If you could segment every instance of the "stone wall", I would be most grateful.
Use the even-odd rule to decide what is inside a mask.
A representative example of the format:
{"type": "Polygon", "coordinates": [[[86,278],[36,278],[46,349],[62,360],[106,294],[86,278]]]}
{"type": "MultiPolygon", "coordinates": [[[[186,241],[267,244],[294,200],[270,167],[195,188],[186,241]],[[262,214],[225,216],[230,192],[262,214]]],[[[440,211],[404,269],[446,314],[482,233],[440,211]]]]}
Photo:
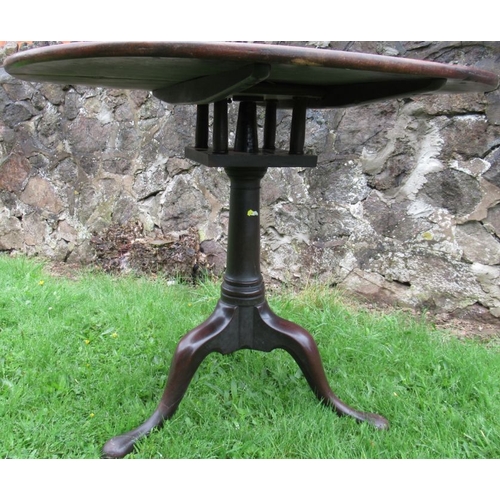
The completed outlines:
{"type": "MultiPolygon", "coordinates": [[[[348,288],[377,301],[453,314],[479,314],[484,317],[500,317],[500,91],[484,95],[472,94],[404,99],[346,109],[308,112],[306,150],[319,156],[319,166],[313,170],[272,169],[263,181],[261,214],[263,272],[267,282],[294,282],[300,285],[312,280],[348,288]]],[[[184,146],[193,144],[194,107],[164,104],[147,92],[26,83],[13,79],[0,68],[0,251],[40,255],[63,261],[91,262],[97,258],[96,237],[101,244],[111,229],[136,227],[131,233],[139,241],[162,246],[196,230],[200,244],[192,261],[208,263],[217,274],[223,271],[228,213],[228,180],[222,170],[197,166],[183,157],[184,146]]],[[[295,42],[327,49],[358,51],[473,65],[500,72],[500,42],[324,42],[295,42]]],[[[287,148],[290,112],[279,111],[278,146],[287,148]]],[[[9,42],[0,50],[2,58],[20,47],[9,42]]],[[[123,268],[130,264],[128,245],[119,259],[123,268]]],[[[229,124],[234,131],[235,106],[229,124]]]]}

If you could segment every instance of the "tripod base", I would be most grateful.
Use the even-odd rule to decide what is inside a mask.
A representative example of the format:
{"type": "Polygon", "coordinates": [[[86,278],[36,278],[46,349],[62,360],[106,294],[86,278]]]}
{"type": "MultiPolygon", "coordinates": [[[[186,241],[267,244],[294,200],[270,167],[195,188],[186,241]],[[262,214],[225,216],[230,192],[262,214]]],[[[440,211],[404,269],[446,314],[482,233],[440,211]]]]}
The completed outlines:
{"type": "Polygon", "coordinates": [[[160,428],[164,422],[172,417],[181,401],[195,372],[205,357],[212,352],[227,354],[245,348],[267,352],[277,348],[285,349],[295,360],[301,369],[314,393],[323,404],[330,407],[339,415],[351,416],[360,422],[366,422],[380,429],[387,429],[390,425],[385,418],[377,414],[361,412],[350,407],[339,399],[332,391],[326,378],[317,346],[311,335],[303,328],[274,314],[265,300],[258,305],[248,306],[231,305],[220,300],[213,313],[207,320],[184,336],[179,343],[173,358],[168,379],[164,393],[157,408],[150,418],[137,428],[109,440],[104,447],[102,453],[103,458],[121,458],[133,451],[134,445],[140,438],[147,435],[155,428],[160,428]]]}
{"type": "Polygon", "coordinates": [[[212,352],[227,354],[244,348],[268,352],[277,348],[285,349],[298,363],[315,395],[338,414],[350,416],[361,422],[365,421],[381,429],[388,429],[388,421],[379,415],[357,411],[341,401],[329,387],[316,344],[310,334],[301,327],[277,316],[270,309],[265,298],[264,284],[260,269],[260,183],[268,168],[289,164],[294,166],[313,167],[317,159],[303,153],[306,113],[304,102],[299,99],[294,106],[291,129],[290,154],[277,153],[274,148],[274,134],[276,127],[276,106],[271,102],[266,104],[265,151],[259,152],[257,142],[256,103],[244,100],[240,103],[234,149],[230,151],[227,146],[227,100],[214,103],[213,148],[207,149],[208,125],[208,105],[198,105],[196,147],[185,149],[187,157],[211,166],[223,167],[230,180],[229,220],[226,269],[221,290],[221,297],[212,315],[203,323],[191,331],[180,341],[174,354],[166,387],[158,407],[150,418],[137,428],[109,440],[103,448],[103,456],[107,458],[121,458],[132,451],[137,440],[159,427],[174,414],[187,389],[192,378],[203,359],[212,352]]]}

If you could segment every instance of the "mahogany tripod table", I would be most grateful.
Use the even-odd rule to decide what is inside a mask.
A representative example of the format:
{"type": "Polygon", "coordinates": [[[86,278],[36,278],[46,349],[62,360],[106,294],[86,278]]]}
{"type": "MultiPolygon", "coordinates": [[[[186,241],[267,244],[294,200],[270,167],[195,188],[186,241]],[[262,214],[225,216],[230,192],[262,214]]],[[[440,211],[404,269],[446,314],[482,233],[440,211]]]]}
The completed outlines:
{"type": "Polygon", "coordinates": [[[11,75],[26,80],[120,88],[151,90],[156,97],[169,103],[197,105],[197,113],[194,146],[186,148],[185,157],[209,167],[223,167],[230,180],[230,211],[226,269],[221,288],[221,296],[212,315],[182,338],[174,354],[164,394],[152,416],[137,428],[109,440],[104,446],[102,456],[110,458],[121,458],[132,451],[137,440],[172,417],[200,363],[211,351],[226,354],[244,348],[265,351],[281,348],[290,353],[302,370],[314,394],[325,404],[337,412],[371,424],[380,429],[388,429],[388,421],[382,416],[353,409],[338,398],[329,386],[315,341],[305,329],[274,314],[268,305],[260,269],[260,182],[269,167],[315,167],[317,157],[304,153],[307,108],[343,107],[391,98],[442,92],[482,92],[494,90],[498,83],[497,75],[476,68],[397,58],[336,51],[260,44],[232,43],[161,42],[99,43],[91,42],[51,46],[19,53],[6,59],[5,68],[11,75]],[[289,150],[277,150],[275,144],[277,108],[292,108],[292,119],[289,150]],[[228,147],[228,103],[230,99],[240,103],[233,149],[228,147]],[[256,106],[265,106],[263,145],[259,148],[256,106]],[[212,138],[209,145],[209,104],[213,104],[212,138]]]}

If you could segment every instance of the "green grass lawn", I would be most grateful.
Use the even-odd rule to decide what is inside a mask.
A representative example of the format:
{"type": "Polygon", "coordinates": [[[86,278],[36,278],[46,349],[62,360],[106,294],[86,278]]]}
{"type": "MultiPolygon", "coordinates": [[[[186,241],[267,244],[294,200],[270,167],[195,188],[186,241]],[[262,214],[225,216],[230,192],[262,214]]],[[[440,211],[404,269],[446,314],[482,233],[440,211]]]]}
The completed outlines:
{"type": "MultiPolygon", "coordinates": [[[[243,350],[228,356],[212,354],[202,364],[176,414],[163,428],[139,442],[133,458],[500,458],[500,343],[457,339],[403,313],[370,313],[348,305],[338,293],[326,288],[311,287],[304,291],[270,294],[269,302],[276,313],[307,328],[316,339],[331,387],[340,398],[353,407],[382,414],[391,421],[390,431],[380,431],[347,418],[340,418],[316,400],[293,359],[284,351],[264,353],[243,350]]],[[[111,437],[137,426],[150,416],[158,404],[166,382],[170,361],[179,338],[211,314],[219,295],[219,284],[207,283],[195,286],[176,284],[169,286],[165,280],[133,277],[114,277],[95,272],[83,272],[75,279],[52,276],[37,260],[0,256],[0,458],[99,458],[102,445],[111,437]]]]}

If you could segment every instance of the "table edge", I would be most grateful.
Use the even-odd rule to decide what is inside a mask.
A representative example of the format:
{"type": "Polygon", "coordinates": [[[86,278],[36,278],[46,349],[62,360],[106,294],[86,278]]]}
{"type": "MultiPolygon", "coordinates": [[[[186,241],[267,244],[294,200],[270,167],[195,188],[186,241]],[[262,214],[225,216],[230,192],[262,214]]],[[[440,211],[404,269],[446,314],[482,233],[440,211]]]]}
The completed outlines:
{"type": "Polygon", "coordinates": [[[499,78],[497,74],[477,67],[440,63],[432,61],[335,50],[253,43],[225,42],[76,42],[31,49],[8,56],[4,62],[5,71],[14,76],[22,76],[22,67],[35,63],[61,60],[69,58],[122,57],[162,57],[197,58],[219,60],[289,64],[300,66],[317,66],[356,70],[372,71],[421,76],[473,82],[483,84],[488,92],[494,90],[499,86],[499,78]]]}

